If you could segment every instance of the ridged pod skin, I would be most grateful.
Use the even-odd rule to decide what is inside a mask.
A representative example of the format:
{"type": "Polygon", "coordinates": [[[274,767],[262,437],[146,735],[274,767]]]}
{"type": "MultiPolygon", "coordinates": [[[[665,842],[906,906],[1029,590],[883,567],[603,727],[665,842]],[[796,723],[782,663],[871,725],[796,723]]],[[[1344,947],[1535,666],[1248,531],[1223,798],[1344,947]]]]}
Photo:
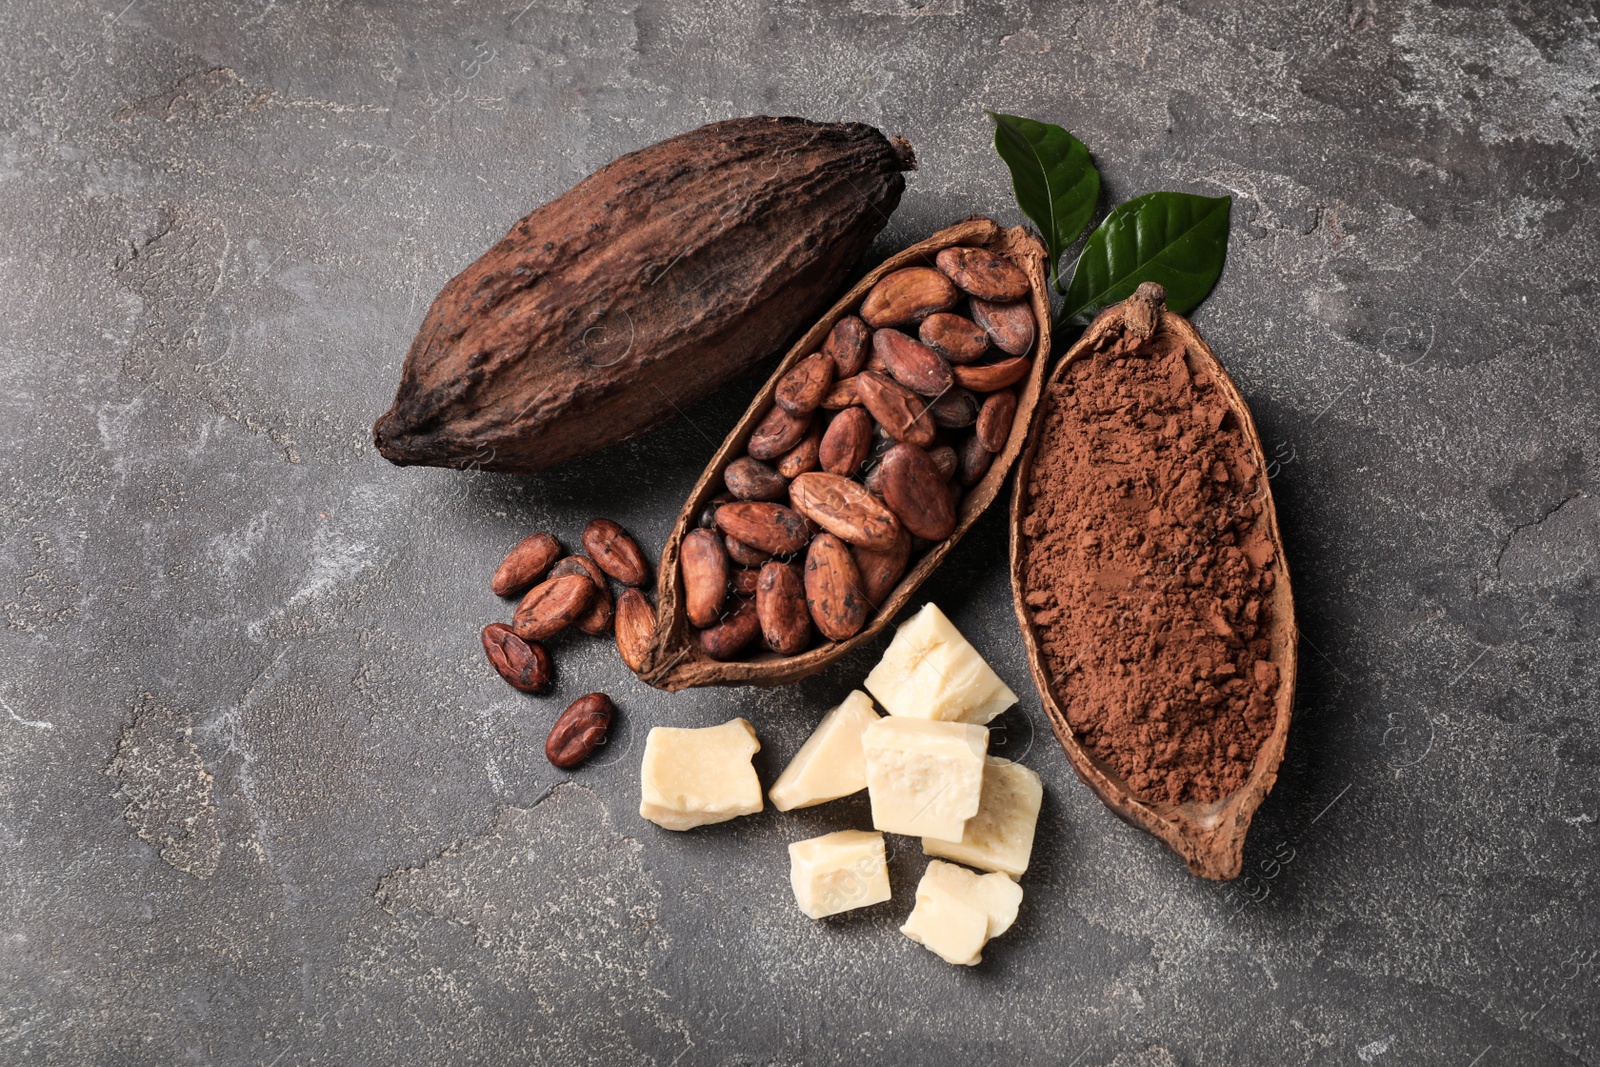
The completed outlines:
{"type": "Polygon", "coordinates": [[[914,157],[908,144],[865,125],[755,116],[714,123],[620,157],[516,224],[504,238],[447,284],[434,301],[406,358],[394,404],[373,427],[376,446],[390,462],[517,472],[541,470],[649,430],[780,349],[821,312],[897,206],[914,157]]]}

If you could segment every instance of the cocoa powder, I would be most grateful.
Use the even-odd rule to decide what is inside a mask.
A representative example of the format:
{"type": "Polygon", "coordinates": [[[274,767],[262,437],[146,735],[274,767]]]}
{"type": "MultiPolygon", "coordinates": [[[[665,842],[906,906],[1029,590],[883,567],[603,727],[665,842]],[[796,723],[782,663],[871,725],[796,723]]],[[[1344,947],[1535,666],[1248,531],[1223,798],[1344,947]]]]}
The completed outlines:
{"type": "Polygon", "coordinates": [[[1268,659],[1267,627],[1274,550],[1262,522],[1262,473],[1220,391],[1204,373],[1192,373],[1178,339],[1161,330],[1140,346],[1130,339],[1072,365],[1044,397],[1043,436],[1028,487],[1033,503],[1022,528],[1024,601],[1034,623],[1048,677],[1079,741],[1149,803],[1211,803],[1241,788],[1273,723],[1278,670],[1268,659]]]}

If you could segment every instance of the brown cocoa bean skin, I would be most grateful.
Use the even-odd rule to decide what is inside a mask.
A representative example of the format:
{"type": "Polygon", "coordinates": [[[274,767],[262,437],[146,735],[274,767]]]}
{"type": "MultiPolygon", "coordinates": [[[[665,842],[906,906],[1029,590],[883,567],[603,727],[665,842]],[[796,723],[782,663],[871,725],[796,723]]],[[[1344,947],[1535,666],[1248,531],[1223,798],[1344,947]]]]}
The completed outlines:
{"type": "Polygon", "coordinates": [[[551,660],[545,648],[536,641],[524,641],[510,627],[500,623],[492,623],[485,627],[481,635],[482,645],[490,664],[508,684],[523,692],[538,693],[548,689],[553,679],[551,660]]]}
{"type": "Polygon", "coordinates": [[[899,523],[889,509],[860,484],[843,476],[822,472],[813,472],[802,476],[791,486],[791,507],[814,525],[850,543],[882,548],[891,544],[898,531],[899,523]]]}
{"type": "Polygon", "coordinates": [[[970,302],[973,321],[985,330],[993,344],[1009,355],[1018,356],[1026,355],[1032,347],[1036,336],[1036,322],[1032,308],[1026,303],[997,304],[974,299],[970,302]]]}
{"type": "Polygon", "coordinates": [[[743,502],[723,506],[717,510],[718,527],[726,534],[770,555],[782,555],[800,551],[808,543],[811,533],[809,526],[799,514],[787,507],[774,503],[743,502]]]}
{"type": "Polygon", "coordinates": [[[819,446],[819,461],[823,471],[851,478],[859,469],[871,450],[874,425],[870,414],[862,407],[850,407],[838,413],[829,424],[819,446]]]}
{"type": "Polygon", "coordinates": [[[606,576],[596,563],[583,555],[572,555],[558,562],[549,573],[548,577],[558,577],[570,574],[582,574],[590,578],[596,587],[596,592],[587,610],[574,621],[573,625],[582,632],[595,636],[610,632],[614,617],[614,602],[607,583],[606,576]]]}
{"type": "Polygon", "coordinates": [[[986,393],[1009,387],[1019,381],[1029,373],[1032,365],[1031,358],[1017,357],[989,364],[961,366],[952,368],[956,383],[962,387],[977,392],[986,393]]]}
{"type": "Polygon", "coordinates": [[[546,532],[539,532],[526,537],[509,551],[491,578],[491,589],[497,596],[513,596],[522,594],[543,578],[550,567],[564,553],[561,544],[554,536],[546,532]]]}
{"type": "Polygon", "coordinates": [[[929,314],[950,309],[961,296],[955,285],[942,272],[924,267],[909,267],[887,274],[863,298],[859,316],[872,328],[892,327],[920,321],[929,314]]]}
{"type": "Polygon", "coordinates": [[[636,673],[642,668],[644,657],[651,643],[656,625],[656,611],[640,589],[628,587],[623,589],[616,602],[614,631],[619,654],[625,664],[636,673]]]}
{"type": "Polygon", "coordinates": [[[651,569],[636,541],[618,524],[611,519],[599,518],[591,521],[583,531],[582,542],[586,554],[608,575],[623,585],[642,586],[649,580],[651,569]]]}
{"type": "Polygon", "coordinates": [[[604,740],[614,714],[614,706],[609,697],[602,693],[590,693],[573,702],[556,720],[548,736],[545,748],[547,759],[553,766],[562,769],[572,769],[584,762],[604,740]]]}
{"type": "Polygon", "coordinates": [[[932,446],[936,431],[932,418],[928,411],[928,401],[896,382],[871,372],[865,372],[858,376],[858,392],[866,409],[886,432],[897,440],[904,441],[923,447],[932,446]]]}
{"type": "Polygon", "coordinates": [[[900,534],[887,550],[875,550],[853,545],[851,552],[860,576],[860,590],[872,611],[879,610],[906,571],[911,549],[911,535],[902,527],[900,534]]]}
{"type": "Polygon", "coordinates": [[[716,625],[701,631],[700,636],[701,645],[706,654],[712,658],[721,661],[731,660],[739,657],[762,631],[754,600],[739,599],[731,612],[726,613],[716,625]]]}
{"type": "Polygon", "coordinates": [[[809,647],[811,636],[811,618],[806,600],[803,576],[795,565],[773,561],[764,565],[759,572],[755,603],[763,637],[768,648],[779,655],[795,655],[809,647]]]}
{"type": "Polygon", "coordinates": [[[843,379],[858,374],[866,358],[871,331],[859,317],[848,315],[840,319],[831,330],[821,350],[835,363],[836,379],[843,379]]]}
{"type": "Polygon", "coordinates": [[[749,455],[760,460],[772,460],[778,458],[798,444],[805,435],[810,426],[810,416],[796,415],[775,405],[753,431],[746,448],[749,455]]]}
{"type": "Polygon", "coordinates": [[[687,617],[692,624],[701,628],[713,625],[720,616],[728,593],[729,559],[721,538],[708,530],[692,530],[683,539],[679,550],[687,617]]]}
{"type": "Polygon", "coordinates": [[[981,481],[992,463],[995,454],[984,448],[976,434],[966,438],[960,451],[960,484],[964,487],[971,487],[981,481]]]}
{"type": "Polygon", "coordinates": [[[957,519],[949,491],[936,465],[925,450],[901,443],[884,456],[881,484],[884,502],[911,534],[933,541],[943,540],[953,532],[957,519]]]}
{"type": "Polygon", "coordinates": [[[1010,302],[1023,300],[1029,293],[1030,285],[1026,274],[1003,256],[985,249],[957,246],[941,250],[936,257],[937,267],[962,290],[974,297],[993,302],[1010,302]]]}
{"type": "Polygon", "coordinates": [[[950,391],[934,400],[930,405],[929,412],[935,424],[939,427],[947,429],[960,429],[973,425],[977,420],[981,407],[981,401],[971,391],[958,387],[953,387],[950,391]]]}
{"type": "Polygon", "coordinates": [[[856,390],[856,380],[855,375],[844,379],[837,380],[820,405],[823,410],[837,411],[847,409],[860,403],[856,390]]]}
{"type": "Polygon", "coordinates": [[[729,583],[729,589],[736,596],[750,598],[756,595],[760,571],[758,567],[740,567],[732,570],[729,583]]]}
{"type": "Polygon", "coordinates": [[[735,460],[724,471],[724,480],[730,494],[737,499],[747,501],[781,501],[787,496],[788,481],[769,465],[746,455],[735,460]]]}
{"type": "Polygon", "coordinates": [[[833,360],[819,351],[802,359],[781,378],[775,388],[774,403],[796,415],[807,415],[816,409],[833,384],[836,369],[833,360]]]}
{"type": "Polygon", "coordinates": [[[1009,388],[993,392],[985,399],[976,424],[975,435],[985,449],[995,453],[1002,451],[1009,436],[1016,412],[1018,402],[1016,392],[1009,388]]]}
{"type": "Polygon", "coordinates": [[[953,447],[948,445],[943,445],[928,452],[930,456],[944,481],[949,482],[959,468],[959,455],[953,447]]]}
{"type": "Polygon", "coordinates": [[[814,538],[808,551],[805,568],[805,588],[808,609],[819,631],[830,640],[838,641],[845,640],[857,633],[865,622],[870,606],[862,593],[860,575],[848,545],[836,536],[823,531],[814,538]]]}
{"type": "Polygon", "coordinates": [[[990,339],[986,332],[970,319],[954,313],[940,312],[929,316],[919,327],[919,339],[952,364],[962,364],[974,362],[983,357],[990,347],[990,339]]]}
{"type": "Polygon", "coordinates": [[[814,423],[798,444],[778,460],[777,467],[778,473],[786,479],[792,479],[800,474],[817,469],[819,464],[819,449],[823,431],[821,426],[814,423]]]}
{"type": "Polygon", "coordinates": [[[950,388],[953,380],[951,365],[928,346],[898,330],[880,329],[874,333],[872,341],[874,355],[878,357],[890,376],[913,391],[925,396],[937,397],[950,388]]]}
{"type": "Polygon", "coordinates": [[[715,529],[715,510],[723,504],[733,502],[737,499],[730,493],[724,492],[714,496],[703,505],[697,517],[697,524],[700,528],[715,529]]]}
{"type": "Polygon", "coordinates": [[[519,604],[513,618],[512,627],[518,636],[526,640],[542,640],[554,635],[573,623],[584,614],[597,591],[594,582],[584,574],[570,574],[546,580],[530,590],[519,604]]]}
{"type": "Polygon", "coordinates": [[[774,555],[731,537],[724,537],[725,547],[732,561],[744,567],[759,567],[774,555]]]}

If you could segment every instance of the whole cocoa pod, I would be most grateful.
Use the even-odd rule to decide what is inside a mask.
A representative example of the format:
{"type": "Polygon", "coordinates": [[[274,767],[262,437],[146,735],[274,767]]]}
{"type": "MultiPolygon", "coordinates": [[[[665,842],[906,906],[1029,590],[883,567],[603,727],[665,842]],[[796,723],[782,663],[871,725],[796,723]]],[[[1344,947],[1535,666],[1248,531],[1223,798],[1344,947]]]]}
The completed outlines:
{"type": "Polygon", "coordinates": [[[558,540],[546,531],[527,536],[510,550],[491,578],[491,590],[498,596],[520,595],[543,577],[555,561],[560,558],[563,550],[558,540]]]}
{"type": "Polygon", "coordinates": [[[552,765],[562,769],[574,768],[586,760],[603,741],[613,718],[614,707],[609,697],[602,693],[590,693],[573,702],[556,720],[548,736],[545,748],[547,759],[552,765]]]}
{"type": "Polygon", "coordinates": [[[827,124],[792,118],[755,117],[717,122],[623,156],[517,223],[503,239],[445,286],[430,309],[405,361],[394,405],[374,426],[375,445],[393,462],[528,473],[589,453],[657,426],[767,357],[818,314],[896,208],[914,158],[908,144],[862,124],[827,124]]]}
{"type": "Polygon", "coordinates": [[[481,633],[481,642],[489,662],[507,683],[524,692],[539,693],[550,687],[553,676],[550,657],[544,647],[536,641],[524,641],[509,627],[500,623],[491,623],[481,633]]]}

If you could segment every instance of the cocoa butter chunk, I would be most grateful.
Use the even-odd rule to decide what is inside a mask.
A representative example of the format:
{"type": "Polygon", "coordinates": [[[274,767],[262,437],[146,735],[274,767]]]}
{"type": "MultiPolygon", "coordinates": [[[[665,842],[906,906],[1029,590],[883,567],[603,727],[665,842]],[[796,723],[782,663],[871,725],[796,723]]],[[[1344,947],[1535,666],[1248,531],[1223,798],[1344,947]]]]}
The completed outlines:
{"type": "Polygon", "coordinates": [[[917,888],[915,907],[900,931],[954,965],[971,966],[981,962],[981,950],[989,940],[1002,934],[1015,923],[1023,895],[1020,886],[1002,874],[979,875],[962,867],[935,859],[931,860],[917,888]]]}
{"type": "Polygon", "coordinates": [[[867,786],[862,737],[865,729],[880,718],[867,694],[856,689],[842,702],[828,712],[770,789],[768,795],[776,810],[783,811],[816,805],[861,791],[867,786]]]}
{"type": "Polygon", "coordinates": [[[967,821],[979,811],[988,729],[970,724],[889,717],[870,724],[861,736],[874,829],[881,831],[959,841],[967,821]]]}
{"type": "Polygon", "coordinates": [[[967,821],[961,840],[953,842],[924,836],[922,843],[925,854],[1004,874],[1014,879],[1019,878],[1028,867],[1044,791],[1038,775],[1020,764],[990,756],[986,760],[978,812],[967,821]]]}
{"type": "Polygon", "coordinates": [[[641,773],[641,816],[668,830],[682,831],[762,811],[762,790],[751,760],[761,747],[751,723],[740,717],[717,726],[705,728],[652,727],[647,737],[641,773]]]}
{"type": "Polygon", "coordinates": [[[845,830],[789,844],[791,885],[802,913],[815,919],[891,900],[891,893],[888,875],[886,846],[882,834],[855,830],[845,830]]]}

